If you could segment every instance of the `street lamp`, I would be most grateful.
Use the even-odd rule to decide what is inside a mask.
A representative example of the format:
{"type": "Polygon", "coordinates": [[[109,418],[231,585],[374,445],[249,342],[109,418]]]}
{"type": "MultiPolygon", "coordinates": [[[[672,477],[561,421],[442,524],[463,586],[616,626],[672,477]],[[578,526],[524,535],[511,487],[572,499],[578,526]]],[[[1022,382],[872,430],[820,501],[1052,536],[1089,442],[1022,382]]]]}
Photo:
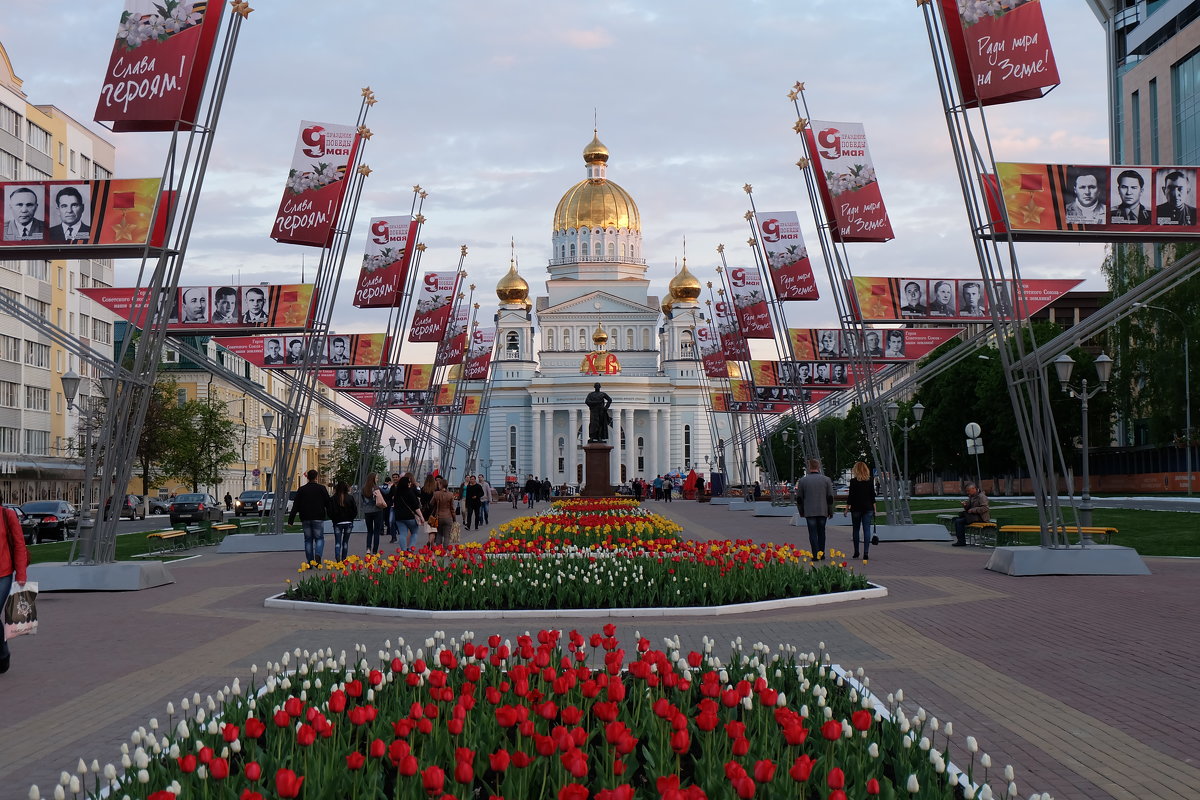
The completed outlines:
{"type": "Polygon", "coordinates": [[[1192,432],[1190,396],[1190,364],[1189,349],[1190,327],[1180,314],[1168,308],[1138,302],[1134,302],[1131,307],[1139,309],[1152,309],[1162,311],[1173,315],[1178,319],[1184,330],[1183,342],[1184,362],[1185,426],[1184,440],[1187,472],[1187,495],[1191,497],[1193,490],[1193,467],[1191,438],[1192,432]]]}
{"type": "Polygon", "coordinates": [[[918,427],[923,417],[925,408],[919,401],[910,408],[913,419],[911,426],[899,420],[900,405],[893,401],[885,407],[890,422],[901,430],[903,434],[903,484],[901,494],[904,499],[910,498],[908,471],[908,446],[909,432],[918,427]]]}
{"type": "MultiPolygon", "coordinates": [[[[1053,362],[1061,389],[1073,397],[1081,400],[1082,433],[1081,434],[1083,482],[1079,515],[1081,527],[1090,527],[1092,523],[1092,509],[1090,491],[1089,461],[1090,457],[1088,427],[1088,401],[1101,391],[1106,391],[1112,367],[1112,359],[1103,353],[1096,357],[1094,364],[1100,385],[1089,391],[1087,378],[1081,378],[1080,386],[1076,388],[1069,384],[1075,362],[1064,352],[1053,362]]],[[[1082,542],[1092,543],[1091,534],[1082,533],[1082,542]]]]}
{"type": "Polygon", "coordinates": [[[406,448],[402,447],[398,447],[398,441],[395,436],[391,436],[388,441],[390,450],[396,454],[396,467],[395,471],[399,471],[401,464],[401,457],[404,452],[406,452],[406,448]]]}
{"type": "MultiPolygon", "coordinates": [[[[272,433],[272,429],[275,421],[275,417],[269,409],[263,412],[262,419],[266,433],[269,437],[272,433]]],[[[266,492],[272,491],[272,481],[273,469],[270,467],[265,467],[264,472],[266,480],[266,492]]]]}
{"type": "Polygon", "coordinates": [[[789,465],[789,480],[794,482],[796,469],[795,460],[795,450],[799,440],[798,432],[794,432],[790,429],[785,429],[781,433],[781,437],[785,446],[790,446],[791,451],[789,465]]]}

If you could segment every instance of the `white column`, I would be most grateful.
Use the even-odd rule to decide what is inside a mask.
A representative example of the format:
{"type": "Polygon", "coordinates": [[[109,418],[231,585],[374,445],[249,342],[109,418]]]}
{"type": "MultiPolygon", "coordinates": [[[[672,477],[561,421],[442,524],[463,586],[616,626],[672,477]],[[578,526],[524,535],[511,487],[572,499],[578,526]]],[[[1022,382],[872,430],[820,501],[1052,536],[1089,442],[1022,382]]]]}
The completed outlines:
{"type": "Polygon", "coordinates": [[[658,439],[658,409],[651,408],[648,413],[648,441],[646,463],[646,470],[648,478],[652,481],[661,472],[659,468],[658,439]]]}
{"type": "Polygon", "coordinates": [[[531,457],[527,463],[527,473],[534,473],[536,478],[538,460],[540,456],[541,449],[541,433],[540,420],[541,410],[534,405],[531,416],[531,446],[532,448],[531,457]]]}
{"type": "Polygon", "coordinates": [[[555,480],[555,474],[557,450],[557,444],[553,435],[553,406],[544,411],[544,422],[545,430],[543,459],[546,467],[542,475],[550,479],[553,484],[555,480]]]}

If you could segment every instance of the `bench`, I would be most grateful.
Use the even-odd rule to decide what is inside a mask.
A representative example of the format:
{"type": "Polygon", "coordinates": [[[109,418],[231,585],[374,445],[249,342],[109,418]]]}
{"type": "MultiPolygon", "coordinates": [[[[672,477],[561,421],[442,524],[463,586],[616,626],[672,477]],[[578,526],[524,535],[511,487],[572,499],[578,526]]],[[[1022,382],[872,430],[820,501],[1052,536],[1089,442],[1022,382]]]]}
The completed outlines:
{"type": "MultiPolygon", "coordinates": [[[[1096,526],[1061,526],[1057,529],[1059,533],[1073,534],[1091,537],[1093,541],[1103,544],[1107,544],[1112,536],[1120,532],[1116,527],[1096,526]]],[[[1041,527],[1036,525],[1005,525],[999,529],[1001,533],[1015,535],[1022,533],[1041,534],[1041,527]]]]}
{"type": "Polygon", "coordinates": [[[152,532],[147,535],[147,552],[153,552],[153,545],[157,543],[159,550],[164,547],[174,550],[187,548],[188,531],[184,529],[172,529],[160,531],[152,532]]]}
{"type": "Polygon", "coordinates": [[[207,534],[202,534],[202,538],[204,538],[206,543],[215,543],[231,532],[235,532],[239,530],[239,525],[231,522],[211,524],[207,530],[207,534]]]}
{"type": "MultiPolygon", "coordinates": [[[[999,522],[993,521],[969,523],[965,529],[965,540],[968,545],[984,547],[994,547],[998,544],[1006,544],[1010,543],[999,536],[999,522]]],[[[955,521],[960,518],[959,514],[944,514],[936,515],[951,535],[957,535],[955,521]]]]}

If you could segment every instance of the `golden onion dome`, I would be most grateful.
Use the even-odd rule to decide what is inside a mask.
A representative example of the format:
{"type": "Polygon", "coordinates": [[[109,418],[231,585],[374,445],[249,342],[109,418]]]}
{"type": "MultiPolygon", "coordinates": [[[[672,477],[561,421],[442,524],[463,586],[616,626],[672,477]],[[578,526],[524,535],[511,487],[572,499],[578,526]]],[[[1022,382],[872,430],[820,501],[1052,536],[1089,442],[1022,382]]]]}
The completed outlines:
{"type": "Polygon", "coordinates": [[[668,295],[661,304],[661,309],[664,315],[669,315],[671,311],[672,307],[674,303],[674,298],[668,295]]]}
{"type": "Polygon", "coordinates": [[[742,378],[742,373],[739,365],[735,362],[729,361],[731,362],[727,362],[727,369],[729,377],[734,379],[738,379],[742,378]]]}
{"type": "Polygon", "coordinates": [[[524,304],[528,306],[529,285],[516,271],[515,261],[510,261],[510,271],[497,283],[496,292],[501,302],[507,304],[524,304]]]}
{"type": "Polygon", "coordinates": [[[609,336],[600,323],[597,327],[592,336],[592,341],[598,349],[603,349],[609,338],[609,336]]]}
{"type": "Polygon", "coordinates": [[[462,370],[462,365],[460,364],[451,365],[446,378],[448,382],[456,382],[461,378],[462,370]]]}
{"type": "Polygon", "coordinates": [[[625,229],[640,232],[640,212],[630,194],[617,184],[603,176],[603,165],[608,159],[608,149],[595,138],[584,151],[585,162],[589,164],[591,175],[568,189],[559,202],[554,215],[553,231],[558,232],[573,229],[625,229]]]}
{"type": "Polygon", "coordinates": [[[701,295],[702,283],[688,270],[685,257],[681,271],[669,282],[669,288],[672,298],[676,301],[695,301],[701,295]]]}

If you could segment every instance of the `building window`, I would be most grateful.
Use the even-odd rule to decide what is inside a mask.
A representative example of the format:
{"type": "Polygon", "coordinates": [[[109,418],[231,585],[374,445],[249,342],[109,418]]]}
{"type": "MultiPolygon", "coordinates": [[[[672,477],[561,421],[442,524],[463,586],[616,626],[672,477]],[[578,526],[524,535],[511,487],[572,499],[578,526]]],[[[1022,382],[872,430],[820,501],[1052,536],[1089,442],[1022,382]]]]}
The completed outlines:
{"type": "Polygon", "coordinates": [[[49,444],[50,436],[49,431],[41,430],[25,429],[25,444],[24,453],[31,455],[49,455],[49,444]]]}
{"type": "Polygon", "coordinates": [[[694,343],[691,331],[683,331],[681,338],[681,356],[686,359],[691,359],[695,357],[694,343]]]}
{"type": "Polygon", "coordinates": [[[519,359],[521,355],[520,351],[519,336],[517,332],[513,331],[507,334],[506,339],[506,357],[509,359],[519,359]]]}
{"type": "Polygon", "coordinates": [[[187,390],[184,388],[179,388],[177,391],[177,405],[182,406],[186,404],[188,400],[187,394],[187,390]]]}
{"type": "Polygon", "coordinates": [[[630,351],[634,350],[634,332],[632,328],[626,330],[626,344],[625,349],[630,351]]]}
{"type": "Polygon", "coordinates": [[[179,354],[177,350],[169,349],[164,349],[162,360],[165,363],[179,363],[179,354]]]}
{"type": "Polygon", "coordinates": [[[515,474],[517,470],[517,430],[516,426],[510,426],[508,437],[508,452],[509,470],[515,474]]]}
{"type": "Polygon", "coordinates": [[[94,167],[95,178],[101,180],[107,180],[111,178],[112,172],[97,164],[94,167]]]}
{"type": "Polygon", "coordinates": [[[651,350],[650,340],[651,341],[650,333],[650,329],[643,329],[642,342],[642,350],[651,350]]]}
{"type": "Polygon", "coordinates": [[[19,430],[15,428],[0,427],[0,452],[9,453],[15,453],[19,452],[18,444],[19,440],[19,430]]]}
{"type": "Polygon", "coordinates": [[[27,410],[44,411],[49,411],[49,390],[41,387],[25,385],[25,406],[27,410]]]}
{"type": "Polygon", "coordinates": [[[570,256],[573,260],[576,255],[576,247],[575,243],[571,243],[569,247],[570,247],[570,256]]]}
{"type": "Polygon", "coordinates": [[[644,445],[645,447],[644,437],[638,437],[637,440],[638,455],[637,460],[637,471],[644,474],[645,470],[644,445]]]}
{"type": "Polygon", "coordinates": [[[0,335],[0,359],[18,363],[21,361],[21,339],[14,337],[4,335],[0,335]]]}
{"type": "Polygon", "coordinates": [[[1160,149],[1158,97],[1157,78],[1149,81],[1148,92],[1148,107],[1150,119],[1150,163],[1159,164],[1160,149]]]}
{"type": "Polygon", "coordinates": [[[48,345],[27,341],[25,351],[25,364],[37,367],[49,368],[50,364],[50,347],[48,345]]]}
{"type": "Polygon", "coordinates": [[[92,161],[87,155],[81,155],[80,160],[80,169],[79,171],[80,175],[86,179],[92,172],[92,161]]]}
{"type": "Polygon", "coordinates": [[[35,298],[26,296],[24,304],[33,312],[44,318],[48,317],[49,304],[35,298]]]}
{"type": "Polygon", "coordinates": [[[38,259],[36,260],[25,260],[25,271],[27,275],[41,281],[48,281],[48,261],[38,259]]]}
{"type": "Polygon", "coordinates": [[[1174,110],[1174,156],[1170,158],[1171,163],[1184,164],[1195,163],[1200,156],[1200,51],[1199,49],[1172,67],[1172,102],[1174,110]]]}
{"type": "Polygon", "coordinates": [[[19,161],[15,156],[0,149],[0,179],[11,180],[16,180],[18,176],[19,161]]]}
{"type": "Polygon", "coordinates": [[[1142,159],[1141,140],[1141,114],[1140,93],[1135,91],[1131,95],[1131,114],[1130,118],[1131,128],[1131,141],[1132,155],[1134,163],[1141,163],[1142,159]]]}
{"type": "Polygon", "coordinates": [[[34,123],[29,121],[27,143],[43,154],[50,156],[51,152],[52,138],[50,133],[34,123]]]}
{"type": "Polygon", "coordinates": [[[553,351],[555,348],[555,334],[553,329],[548,329],[546,332],[546,345],[548,350],[553,351]]]}
{"type": "Polygon", "coordinates": [[[112,328],[111,324],[97,319],[93,319],[93,325],[92,338],[98,342],[107,343],[111,343],[112,339],[112,328]]]}
{"type": "Polygon", "coordinates": [[[626,243],[622,242],[620,247],[621,253],[621,257],[623,260],[626,256],[626,243]]]}
{"type": "Polygon", "coordinates": [[[589,255],[589,245],[586,241],[580,244],[580,254],[582,258],[587,258],[589,255]]]}
{"type": "Polygon", "coordinates": [[[0,129],[19,139],[20,137],[20,130],[21,116],[14,110],[5,105],[0,104],[0,129]]]}
{"type": "Polygon", "coordinates": [[[607,255],[609,259],[615,258],[615,243],[609,242],[607,245],[607,255]]]}
{"type": "Polygon", "coordinates": [[[558,442],[558,464],[557,473],[565,473],[565,437],[559,437],[558,442]]]}
{"type": "Polygon", "coordinates": [[[0,406],[14,408],[18,408],[18,383],[7,381],[0,381],[0,406]]]}
{"type": "Polygon", "coordinates": [[[683,445],[684,467],[686,469],[690,468],[691,464],[692,441],[691,440],[691,426],[686,424],[683,428],[683,445]]]}
{"type": "Polygon", "coordinates": [[[25,179],[32,181],[43,181],[51,179],[51,175],[39,169],[28,163],[25,163],[25,179]]]}

